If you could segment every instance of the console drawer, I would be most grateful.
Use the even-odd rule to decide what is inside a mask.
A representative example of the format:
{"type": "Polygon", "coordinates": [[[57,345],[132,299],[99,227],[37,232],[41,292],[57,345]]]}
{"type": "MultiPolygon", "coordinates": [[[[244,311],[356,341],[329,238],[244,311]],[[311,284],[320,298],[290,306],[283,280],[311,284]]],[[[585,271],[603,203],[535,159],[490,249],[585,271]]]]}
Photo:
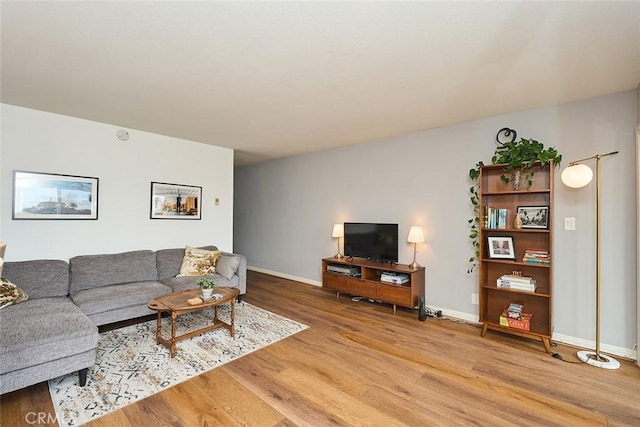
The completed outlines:
{"type": "Polygon", "coordinates": [[[323,273],[323,287],[335,290],[341,292],[348,292],[348,277],[346,276],[328,273],[323,273]]]}
{"type": "Polygon", "coordinates": [[[348,293],[354,296],[360,296],[375,299],[377,298],[376,288],[376,284],[377,283],[360,279],[355,279],[351,278],[348,282],[348,293]]]}
{"type": "Polygon", "coordinates": [[[383,301],[391,303],[409,307],[413,307],[411,299],[411,288],[407,286],[391,285],[382,284],[378,284],[377,291],[378,291],[377,298],[383,301]]]}

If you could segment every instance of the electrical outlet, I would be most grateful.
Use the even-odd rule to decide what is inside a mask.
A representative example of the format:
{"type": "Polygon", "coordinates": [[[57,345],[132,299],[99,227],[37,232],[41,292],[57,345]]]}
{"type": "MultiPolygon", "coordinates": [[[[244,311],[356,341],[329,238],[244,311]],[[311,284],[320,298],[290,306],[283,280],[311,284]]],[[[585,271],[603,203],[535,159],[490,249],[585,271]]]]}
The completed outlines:
{"type": "Polygon", "coordinates": [[[474,305],[478,305],[479,303],[479,295],[476,293],[472,293],[471,296],[471,303],[474,305]]]}
{"type": "Polygon", "coordinates": [[[565,217],[564,220],[565,225],[564,226],[565,230],[573,231],[576,230],[576,226],[575,217],[565,217]]]}

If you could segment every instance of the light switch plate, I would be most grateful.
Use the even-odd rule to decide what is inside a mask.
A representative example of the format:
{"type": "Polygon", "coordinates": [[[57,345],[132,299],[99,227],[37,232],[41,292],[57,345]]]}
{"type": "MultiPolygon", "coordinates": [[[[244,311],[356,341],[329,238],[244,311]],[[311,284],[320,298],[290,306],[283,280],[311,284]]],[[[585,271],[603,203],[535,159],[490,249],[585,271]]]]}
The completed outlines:
{"type": "Polygon", "coordinates": [[[564,220],[565,224],[564,226],[565,230],[567,230],[571,231],[576,230],[576,226],[575,217],[565,217],[564,220]]]}

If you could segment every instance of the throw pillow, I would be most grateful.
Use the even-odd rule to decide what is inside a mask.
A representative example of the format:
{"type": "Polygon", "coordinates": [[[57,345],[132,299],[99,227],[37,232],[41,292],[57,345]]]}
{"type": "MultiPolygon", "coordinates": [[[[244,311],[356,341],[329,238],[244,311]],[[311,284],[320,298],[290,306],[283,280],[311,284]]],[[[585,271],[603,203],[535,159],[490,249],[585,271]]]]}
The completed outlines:
{"type": "Polygon", "coordinates": [[[220,251],[212,251],[186,246],[185,253],[179,273],[176,277],[189,276],[213,275],[216,271],[216,263],[222,252],[220,251]]]}
{"type": "Polygon", "coordinates": [[[28,295],[24,291],[14,284],[5,278],[1,278],[0,287],[0,309],[8,306],[14,304],[24,301],[28,299],[28,295]]]}
{"type": "Polygon", "coordinates": [[[222,254],[218,260],[216,266],[216,271],[225,277],[230,280],[237,271],[240,261],[238,257],[222,254]]]}

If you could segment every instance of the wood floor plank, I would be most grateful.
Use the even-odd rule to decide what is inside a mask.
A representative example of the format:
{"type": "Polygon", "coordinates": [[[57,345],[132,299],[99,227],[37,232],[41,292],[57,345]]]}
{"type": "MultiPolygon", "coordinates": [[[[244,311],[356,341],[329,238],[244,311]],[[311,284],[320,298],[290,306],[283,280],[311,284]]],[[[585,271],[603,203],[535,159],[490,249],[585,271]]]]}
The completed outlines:
{"type": "MultiPolygon", "coordinates": [[[[608,371],[581,364],[565,363],[548,355],[540,342],[491,331],[483,338],[477,325],[430,318],[424,322],[417,321],[417,311],[399,308],[395,316],[390,305],[359,301],[313,286],[250,271],[244,301],[308,325],[306,330],[92,422],[88,426],[130,426],[147,425],[170,426],[236,425],[251,426],[396,426],[401,425],[440,426],[463,425],[496,426],[589,426],[593,425],[640,426],[640,370],[632,361],[621,359],[621,370],[608,371]]],[[[26,425],[25,416],[30,411],[53,411],[46,383],[0,396],[0,423],[5,427],[26,425]]],[[[567,360],[576,360],[574,348],[558,345],[553,349],[567,360]]]]}

